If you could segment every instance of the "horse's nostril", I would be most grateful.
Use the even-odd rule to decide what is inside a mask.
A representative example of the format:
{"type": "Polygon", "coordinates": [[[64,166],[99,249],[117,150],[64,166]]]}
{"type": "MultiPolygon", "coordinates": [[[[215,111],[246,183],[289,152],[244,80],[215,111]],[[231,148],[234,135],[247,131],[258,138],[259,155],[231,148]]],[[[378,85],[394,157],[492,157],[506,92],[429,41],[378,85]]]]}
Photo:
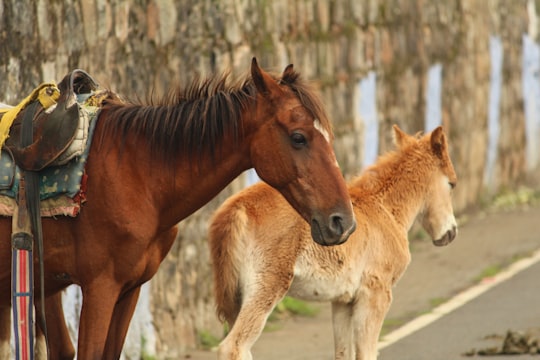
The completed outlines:
{"type": "Polygon", "coordinates": [[[343,218],[339,215],[332,215],[330,219],[330,227],[333,233],[339,236],[341,236],[342,235],[344,231],[343,226],[343,218]]]}

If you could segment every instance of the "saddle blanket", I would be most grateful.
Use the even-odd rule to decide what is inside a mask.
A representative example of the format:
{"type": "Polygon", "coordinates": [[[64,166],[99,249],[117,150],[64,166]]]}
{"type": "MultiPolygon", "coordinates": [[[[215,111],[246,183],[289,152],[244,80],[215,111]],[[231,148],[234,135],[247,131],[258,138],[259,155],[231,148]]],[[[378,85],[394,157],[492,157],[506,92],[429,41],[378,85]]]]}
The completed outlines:
{"type": "MultiPolygon", "coordinates": [[[[79,112],[81,117],[79,124],[78,134],[74,143],[81,151],[78,152],[68,160],[64,160],[62,165],[48,167],[39,172],[40,182],[41,216],[48,217],[62,215],[76,217],[80,211],[81,206],[85,201],[86,178],[85,167],[99,110],[97,106],[88,105],[87,97],[81,99],[79,112]]],[[[0,215],[12,216],[16,205],[16,196],[19,186],[20,170],[15,164],[13,159],[8,151],[2,149],[0,159],[0,215]]],[[[74,147],[70,146],[69,150],[74,147]]]]}

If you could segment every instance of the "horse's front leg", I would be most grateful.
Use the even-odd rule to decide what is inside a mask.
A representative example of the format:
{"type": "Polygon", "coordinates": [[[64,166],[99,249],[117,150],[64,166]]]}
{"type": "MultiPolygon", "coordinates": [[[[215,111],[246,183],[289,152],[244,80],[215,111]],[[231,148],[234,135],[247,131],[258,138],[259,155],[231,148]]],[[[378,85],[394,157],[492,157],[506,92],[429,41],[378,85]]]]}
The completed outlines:
{"type": "Polygon", "coordinates": [[[110,326],[105,349],[105,354],[107,354],[107,358],[116,359],[120,358],[126,335],[134,312],[136,307],[140,292],[140,285],[121,295],[121,296],[115,307],[115,308],[110,326]]]}
{"type": "Polygon", "coordinates": [[[116,302],[117,302],[121,287],[113,282],[109,279],[93,281],[91,285],[81,285],[83,297],[83,302],[81,310],[79,329],[77,359],[80,360],[90,360],[117,359],[104,352],[110,325],[116,302]]]}
{"type": "Polygon", "coordinates": [[[391,285],[387,285],[377,277],[367,281],[367,285],[364,285],[364,290],[362,294],[354,304],[352,317],[354,333],[356,360],[376,360],[378,355],[378,342],[384,319],[389,309],[392,300],[391,285]]]}

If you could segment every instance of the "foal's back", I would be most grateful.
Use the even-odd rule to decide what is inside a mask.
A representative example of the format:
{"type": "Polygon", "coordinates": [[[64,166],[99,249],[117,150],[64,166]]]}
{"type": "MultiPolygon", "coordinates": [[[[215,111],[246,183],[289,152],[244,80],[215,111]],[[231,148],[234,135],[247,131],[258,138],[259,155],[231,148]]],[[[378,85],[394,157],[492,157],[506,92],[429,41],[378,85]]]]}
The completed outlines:
{"type": "MultiPolygon", "coordinates": [[[[278,192],[266,184],[261,182],[250,187],[229,198],[215,213],[210,223],[209,236],[211,256],[213,260],[214,282],[214,291],[218,316],[232,325],[240,308],[242,293],[248,285],[240,277],[247,278],[255,271],[262,270],[272,263],[279,264],[280,269],[284,271],[291,271],[291,275],[285,278],[292,278],[292,270],[295,261],[305,239],[311,240],[309,226],[294,210],[278,192]]],[[[281,274],[276,274],[275,279],[282,279],[281,274]]],[[[288,287],[287,282],[279,285],[288,287]]]]}

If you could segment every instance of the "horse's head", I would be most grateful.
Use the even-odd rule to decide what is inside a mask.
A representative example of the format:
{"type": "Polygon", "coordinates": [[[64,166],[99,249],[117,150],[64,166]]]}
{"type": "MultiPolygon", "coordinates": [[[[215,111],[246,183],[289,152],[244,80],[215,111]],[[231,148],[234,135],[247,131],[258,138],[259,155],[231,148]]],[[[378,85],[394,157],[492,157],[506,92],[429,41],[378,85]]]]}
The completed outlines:
{"type": "Polygon", "coordinates": [[[278,190],[304,219],[311,225],[311,231],[314,241],[322,245],[333,245],[343,243],[354,230],[356,226],[351,203],[345,182],[338,166],[331,143],[331,129],[328,119],[318,98],[301,83],[292,65],[287,66],[279,80],[264,72],[253,58],[251,70],[252,79],[257,91],[256,107],[252,115],[257,123],[257,129],[253,131],[250,151],[252,164],[261,178],[270,185],[278,190]]]}
{"type": "MultiPolygon", "coordinates": [[[[437,246],[444,246],[449,244],[457,235],[457,225],[453,210],[451,194],[452,190],[457,184],[457,177],[448,152],[448,144],[444,133],[442,127],[438,127],[432,132],[426,135],[420,140],[423,146],[422,150],[428,153],[427,157],[433,160],[427,162],[433,165],[428,174],[428,188],[426,195],[422,213],[421,222],[424,228],[433,239],[433,244],[437,246]]],[[[396,127],[394,127],[398,143],[406,141],[406,137],[411,138],[396,127]]]]}

